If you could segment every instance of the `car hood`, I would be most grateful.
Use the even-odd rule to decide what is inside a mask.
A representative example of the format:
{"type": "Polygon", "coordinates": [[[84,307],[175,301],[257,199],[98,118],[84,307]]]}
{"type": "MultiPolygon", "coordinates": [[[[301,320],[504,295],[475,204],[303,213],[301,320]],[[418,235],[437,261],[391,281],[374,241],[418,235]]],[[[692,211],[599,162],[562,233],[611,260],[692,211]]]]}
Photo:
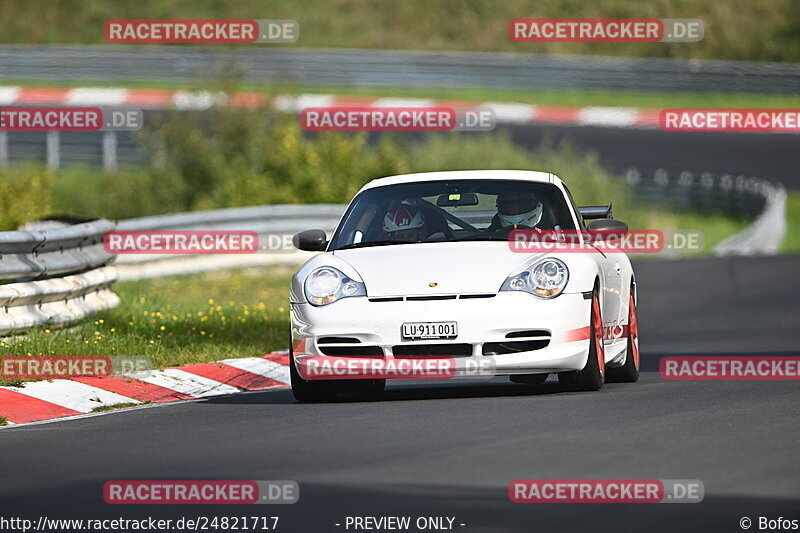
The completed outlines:
{"type": "Polygon", "coordinates": [[[483,294],[497,292],[507,277],[542,255],[511,252],[507,242],[473,242],[428,243],[380,246],[334,251],[333,255],[351,265],[360,275],[366,286],[369,297],[403,296],[410,295],[483,294]]]}

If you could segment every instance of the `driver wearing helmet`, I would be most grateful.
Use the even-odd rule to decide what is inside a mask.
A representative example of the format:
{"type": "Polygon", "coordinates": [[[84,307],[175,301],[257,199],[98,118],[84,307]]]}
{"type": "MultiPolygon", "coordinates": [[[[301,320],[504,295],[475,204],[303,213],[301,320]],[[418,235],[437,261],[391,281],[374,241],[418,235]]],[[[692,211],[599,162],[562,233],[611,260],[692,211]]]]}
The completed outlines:
{"type": "Polygon", "coordinates": [[[397,204],[389,209],[386,214],[383,221],[383,235],[386,240],[402,242],[423,242],[427,237],[427,231],[425,218],[421,210],[412,205],[404,204],[397,204]]]}
{"type": "Polygon", "coordinates": [[[488,230],[495,231],[500,229],[535,228],[542,218],[543,208],[542,203],[537,200],[534,194],[529,193],[516,194],[512,193],[499,194],[496,201],[497,214],[493,219],[488,230]]]}

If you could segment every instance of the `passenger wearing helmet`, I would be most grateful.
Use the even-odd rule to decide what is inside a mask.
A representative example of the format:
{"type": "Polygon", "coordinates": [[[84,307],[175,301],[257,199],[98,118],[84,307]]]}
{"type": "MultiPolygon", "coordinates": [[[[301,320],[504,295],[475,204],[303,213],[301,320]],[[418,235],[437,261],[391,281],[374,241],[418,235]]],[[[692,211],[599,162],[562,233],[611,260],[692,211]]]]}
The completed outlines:
{"type": "Polygon", "coordinates": [[[496,206],[498,211],[488,229],[491,231],[496,231],[501,229],[534,228],[542,220],[543,206],[532,193],[523,193],[519,194],[509,193],[497,195],[496,206]]]}
{"type": "Polygon", "coordinates": [[[427,230],[425,218],[421,210],[412,205],[404,204],[397,204],[389,209],[386,214],[383,221],[383,235],[386,240],[402,242],[423,242],[427,237],[427,230]]]}

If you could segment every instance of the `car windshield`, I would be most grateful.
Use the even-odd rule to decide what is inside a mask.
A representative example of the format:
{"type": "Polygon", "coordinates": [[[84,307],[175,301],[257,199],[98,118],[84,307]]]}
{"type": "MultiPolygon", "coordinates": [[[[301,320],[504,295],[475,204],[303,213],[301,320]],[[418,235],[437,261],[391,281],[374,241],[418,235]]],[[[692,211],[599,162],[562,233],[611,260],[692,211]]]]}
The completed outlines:
{"type": "Polygon", "coordinates": [[[332,240],[329,250],[428,242],[479,241],[506,240],[512,229],[575,229],[573,217],[562,192],[554,184],[512,180],[450,180],[399,184],[368,189],[357,196],[351,204],[332,240]]]}

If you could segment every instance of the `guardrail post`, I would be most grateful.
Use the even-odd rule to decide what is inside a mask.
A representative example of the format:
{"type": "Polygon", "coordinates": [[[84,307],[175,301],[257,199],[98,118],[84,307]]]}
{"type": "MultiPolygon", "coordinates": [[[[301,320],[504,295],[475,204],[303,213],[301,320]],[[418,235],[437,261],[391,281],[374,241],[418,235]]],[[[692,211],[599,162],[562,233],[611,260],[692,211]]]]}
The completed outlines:
{"type": "Polygon", "coordinates": [[[117,170],[118,165],[117,160],[117,137],[116,132],[111,131],[103,132],[102,142],[103,166],[105,171],[110,172],[117,170]]]}
{"type": "Polygon", "coordinates": [[[60,168],[60,140],[58,131],[51,131],[46,133],[47,157],[47,168],[52,170],[60,168]]]}
{"type": "Polygon", "coordinates": [[[0,130],[0,168],[7,168],[9,160],[8,151],[8,137],[6,132],[0,130]]]}

